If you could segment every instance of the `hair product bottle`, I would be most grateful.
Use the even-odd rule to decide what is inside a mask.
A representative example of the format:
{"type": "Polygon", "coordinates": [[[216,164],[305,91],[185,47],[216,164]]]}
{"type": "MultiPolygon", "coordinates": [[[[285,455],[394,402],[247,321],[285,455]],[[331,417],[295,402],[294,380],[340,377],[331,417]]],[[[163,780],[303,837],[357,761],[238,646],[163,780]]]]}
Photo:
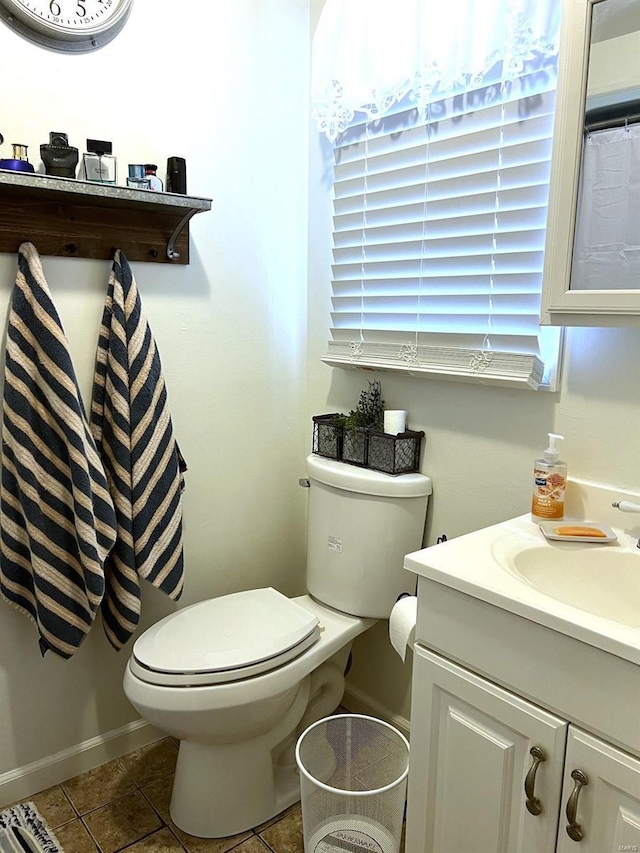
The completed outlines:
{"type": "Polygon", "coordinates": [[[556,446],[556,441],[565,439],[561,435],[548,433],[549,444],[541,459],[537,459],[534,464],[534,477],[531,515],[532,521],[537,522],[547,520],[562,520],[564,516],[564,509],[567,468],[567,464],[559,459],[560,453],[556,446]]]}

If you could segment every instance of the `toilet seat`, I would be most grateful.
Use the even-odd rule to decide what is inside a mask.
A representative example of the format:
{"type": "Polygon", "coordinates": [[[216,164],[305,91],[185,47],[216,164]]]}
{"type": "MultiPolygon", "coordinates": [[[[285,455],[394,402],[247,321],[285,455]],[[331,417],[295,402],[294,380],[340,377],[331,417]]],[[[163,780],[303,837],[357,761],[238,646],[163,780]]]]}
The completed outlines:
{"type": "Polygon", "coordinates": [[[149,629],[135,642],[130,663],[131,672],[139,679],[155,685],[180,686],[215,685],[244,679],[272,670],[297,657],[317,642],[320,636],[320,624],[318,616],[271,588],[235,593],[198,603],[170,615],[149,629]]]}

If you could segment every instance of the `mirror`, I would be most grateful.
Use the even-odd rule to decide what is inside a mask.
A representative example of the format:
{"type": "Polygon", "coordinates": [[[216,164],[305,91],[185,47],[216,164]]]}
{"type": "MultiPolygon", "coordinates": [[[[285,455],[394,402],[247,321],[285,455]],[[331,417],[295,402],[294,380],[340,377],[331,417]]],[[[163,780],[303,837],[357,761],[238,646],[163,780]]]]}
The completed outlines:
{"type": "Polygon", "coordinates": [[[558,74],[558,86],[547,228],[541,320],[543,325],[640,325],[640,0],[575,0],[563,3],[558,74]]]}

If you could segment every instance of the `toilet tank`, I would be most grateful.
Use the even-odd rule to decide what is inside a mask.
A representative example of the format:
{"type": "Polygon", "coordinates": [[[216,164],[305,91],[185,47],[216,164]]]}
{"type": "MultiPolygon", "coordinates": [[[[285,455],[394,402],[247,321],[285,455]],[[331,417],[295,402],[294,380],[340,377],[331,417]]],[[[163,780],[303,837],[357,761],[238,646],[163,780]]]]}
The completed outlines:
{"type": "Polygon", "coordinates": [[[415,594],[415,577],[403,568],[404,555],[422,547],[428,499],[432,489],[430,478],[417,473],[393,476],[312,455],[307,458],[307,470],[310,483],[307,532],[307,591],[314,598],[340,611],[357,616],[387,618],[399,595],[404,592],[415,594]]]}

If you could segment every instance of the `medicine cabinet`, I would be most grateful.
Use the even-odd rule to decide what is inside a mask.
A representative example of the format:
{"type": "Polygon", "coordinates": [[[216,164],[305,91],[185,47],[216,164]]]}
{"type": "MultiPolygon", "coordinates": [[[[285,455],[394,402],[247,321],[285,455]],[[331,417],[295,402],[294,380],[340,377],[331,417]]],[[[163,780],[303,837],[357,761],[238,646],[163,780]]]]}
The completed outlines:
{"type": "Polygon", "coordinates": [[[211,199],[92,183],[29,173],[0,171],[0,252],[15,253],[21,243],[27,240],[34,243],[41,255],[112,260],[115,249],[121,249],[130,261],[182,264],[189,264],[189,222],[193,215],[211,209],[211,199]]]}
{"type": "Polygon", "coordinates": [[[602,133],[615,131],[617,142],[627,131],[626,144],[634,146],[630,151],[640,151],[640,0],[573,0],[562,5],[556,117],[553,145],[543,283],[541,325],[594,326],[640,325],[640,252],[637,224],[640,220],[640,187],[631,168],[631,180],[625,183],[626,203],[622,197],[624,177],[613,189],[614,196],[602,196],[602,184],[587,179],[585,154],[591,133],[594,137],[590,144],[604,145],[602,133]],[[620,266],[621,259],[626,264],[625,281],[620,266]],[[581,235],[580,244],[576,243],[576,224],[581,235]],[[592,215],[597,206],[599,210],[597,218],[592,215]],[[581,190],[585,195],[579,206],[581,190]]]}

